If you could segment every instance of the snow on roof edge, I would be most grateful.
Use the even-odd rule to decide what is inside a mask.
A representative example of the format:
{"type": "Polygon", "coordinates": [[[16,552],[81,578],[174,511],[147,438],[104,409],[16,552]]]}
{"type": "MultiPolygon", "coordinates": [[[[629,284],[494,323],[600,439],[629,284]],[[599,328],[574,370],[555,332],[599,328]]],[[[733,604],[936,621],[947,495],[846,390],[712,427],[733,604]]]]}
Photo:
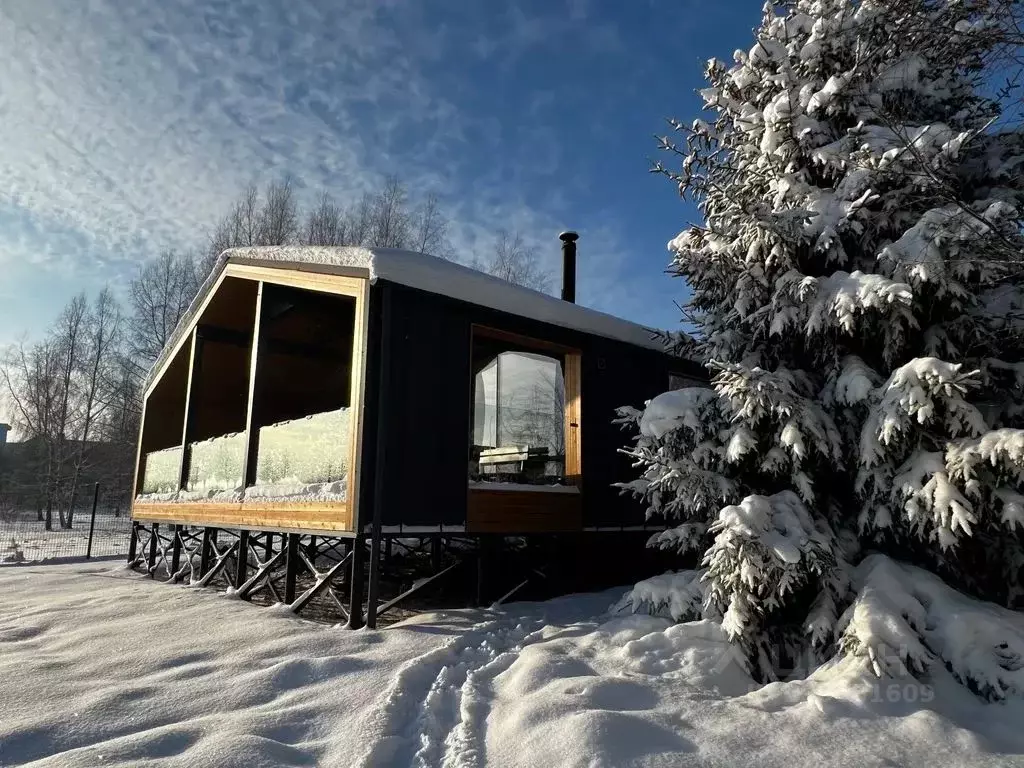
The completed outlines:
{"type": "Polygon", "coordinates": [[[662,342],[654,337],[655,331],[627,320],[554,297],[532,289],[516,285],[458,263],[411,251],[353,246],[260,246],[228,249],[222,252],[148,374],[143,388],[148,389],[156,372],[163,366],[191,323],[199,307],[229,261],[241,261],[285,268],[303,266],[367,269],[371,282],[381,279],[546,323],[659,351],[664,349],[662,342]]]}

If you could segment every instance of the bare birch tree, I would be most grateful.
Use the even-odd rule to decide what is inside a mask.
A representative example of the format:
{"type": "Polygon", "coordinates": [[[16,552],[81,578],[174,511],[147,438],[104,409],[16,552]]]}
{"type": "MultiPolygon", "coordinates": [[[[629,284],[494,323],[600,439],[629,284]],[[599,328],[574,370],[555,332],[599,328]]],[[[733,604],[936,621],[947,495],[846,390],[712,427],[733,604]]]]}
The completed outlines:
{"type": "Polygon", "coordinates": [[[408,209],[408,193],[406,187],[395,175],[386,178],[383,188],[373,199],[372,216],[372,226],[368,244],[375,247],[401,249],[409,246],[411,232],[411,216],[408,209]]]}
{"type": "Polygon", "coordinates": [[[316,206],[308,213],[302,237],[303,244],[318,246],[344,245],[349,244],[346,238],[347,232],[346,221],[341,209],[329,194],[325,192],[319,196],[316,206]]]}
{"type": "Polygon", "coordinates": [[[11,404],[14,427],[25,436],[29,449],[26,453],[28,466],[22,467],[22,472],[30,474],[35,481],[33,489],[24,489],[36,510],[38,520],[46,524],[47,529],[52,528],[52,490],[56,485],[53,476],[56,471],[56,458],[50,437],[54,431],[53,422],[60,396],[59,387],[59,363],[56,345],[50,337],[30,344],[23,341],[9,348],[0,371],[7,399],[11,404]],[[44,518],[44,509],[48,509],[48,515],[44,518]]]}
{"type": "Polygon", "coordinates": [[[128,324],[131,352],[145,363],[152,362],[158,356],[197,292],[201,280],[197,266],[197,260],[193,252],[180,253],[169,250],[141,265],[129,285],[129,299],[131,314],[128,324]]]}
{"type": "Polygon", "coordinates": [[[284,245],[295,241],[298,234],[299,220],[292,179],[287,177],[279,181],[269,183],[264,192],[262,206],[259,207],[257,245],[284,245]]]}
{"type": "Polygon", "coordinates": [[[509,282],[543,292],[548,288],[548,280],[542,269],[536,252],[526,244],[519,232],[510,233],[506,230],[500,230],[491,258],[482,264],[474,263],[475,267],[509,282]]]}
{"type": "Polygon", "coordinates": [[[436,194],[430,192],[413,215],[410,248],[418,252],[444,258],[451,258],[453,250],[448,235],[449,223],[447,218],[442,212],[439,199],[436,194]]]}
{"type": "Polygon", "coordinates": [[[344,216],[344,224],[346,235],[347,245],[370,245],[374,229],[374,202],[372,196],[368,194],[363,194],[358,201],[347,210],[344,216]]]}
{"type": "Polygon", "coordinates": [[[89,456],[89,447],[96,421],[102,416],[107,406],[103,391],[109,382],[110,369],[120,336],[121,312],[110,289],[105,287],[97,296],[86,315],[84,333],[81,343],[81,349],[76,355],[77,370],[71,383],[77,413],[74,423],[70,425],[77,444],[66,495],[66,514],[62,518],[62,526],[69,528],[73,526],[74,506],[82,471],[89,456]]]}

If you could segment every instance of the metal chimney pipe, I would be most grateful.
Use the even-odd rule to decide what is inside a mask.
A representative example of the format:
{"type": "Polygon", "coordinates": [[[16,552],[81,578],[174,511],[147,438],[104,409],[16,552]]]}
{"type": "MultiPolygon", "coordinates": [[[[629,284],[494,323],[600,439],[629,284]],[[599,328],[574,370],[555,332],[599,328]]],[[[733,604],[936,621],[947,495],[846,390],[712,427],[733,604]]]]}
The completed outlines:
{"type": "Polygon", "coordinates": [[[562,233],[558,236],[562,243],[563,265],[561,299],[574,304],[576,296],[576,242],[580,236],[575,232],[567,231],[562,233]]]}

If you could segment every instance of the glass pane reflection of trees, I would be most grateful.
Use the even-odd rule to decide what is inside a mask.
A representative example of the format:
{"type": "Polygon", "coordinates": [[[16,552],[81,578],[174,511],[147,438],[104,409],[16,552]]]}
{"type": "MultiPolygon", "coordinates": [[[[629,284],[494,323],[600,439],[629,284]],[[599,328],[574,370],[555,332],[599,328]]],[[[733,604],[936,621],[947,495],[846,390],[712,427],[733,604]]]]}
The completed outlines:
{"type": "Polygon", "coordinates": [[[474,377],[473,439],[470,472],[470,480],[543,485],[564,483],[565,393],[562,360],[550,356],[524,351],[503,351],[480,360],[474,377]]]}

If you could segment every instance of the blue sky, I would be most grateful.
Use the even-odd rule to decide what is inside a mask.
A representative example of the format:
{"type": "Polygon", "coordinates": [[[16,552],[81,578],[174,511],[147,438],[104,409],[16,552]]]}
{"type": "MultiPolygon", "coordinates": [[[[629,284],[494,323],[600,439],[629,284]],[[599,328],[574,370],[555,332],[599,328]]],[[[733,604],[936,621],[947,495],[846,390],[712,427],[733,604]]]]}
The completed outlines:
{"type": "Polygon", "coordinates": [[[579,302],[652,325],[675,328],[685,285],[664,275],[667,243],[696,213],[680,203],[670,182],[646,173],[666,117],[697,117],[703,62],[712,55],[728,57],[735,47],[748,47],[760,4],[749,2],[551,0],[535,2],[415,2],[403,0],[89,0],[6,0],[0,7],[0,344],[45,326],[70,296],[109,283],[121,288],[141,259],[164,248],[201,245],[213,223],[246,185],[291,173],[306,197],[326,188],[342,203],[377,185],[385,174],[397,174],[417,193],[436,191],[453,221],[453,244],[465,259],[487,251],[497,228],[517,229],[542,252],[553,276],[558,262],[557,232],[568,227],[581,232],[579,302]]]}

